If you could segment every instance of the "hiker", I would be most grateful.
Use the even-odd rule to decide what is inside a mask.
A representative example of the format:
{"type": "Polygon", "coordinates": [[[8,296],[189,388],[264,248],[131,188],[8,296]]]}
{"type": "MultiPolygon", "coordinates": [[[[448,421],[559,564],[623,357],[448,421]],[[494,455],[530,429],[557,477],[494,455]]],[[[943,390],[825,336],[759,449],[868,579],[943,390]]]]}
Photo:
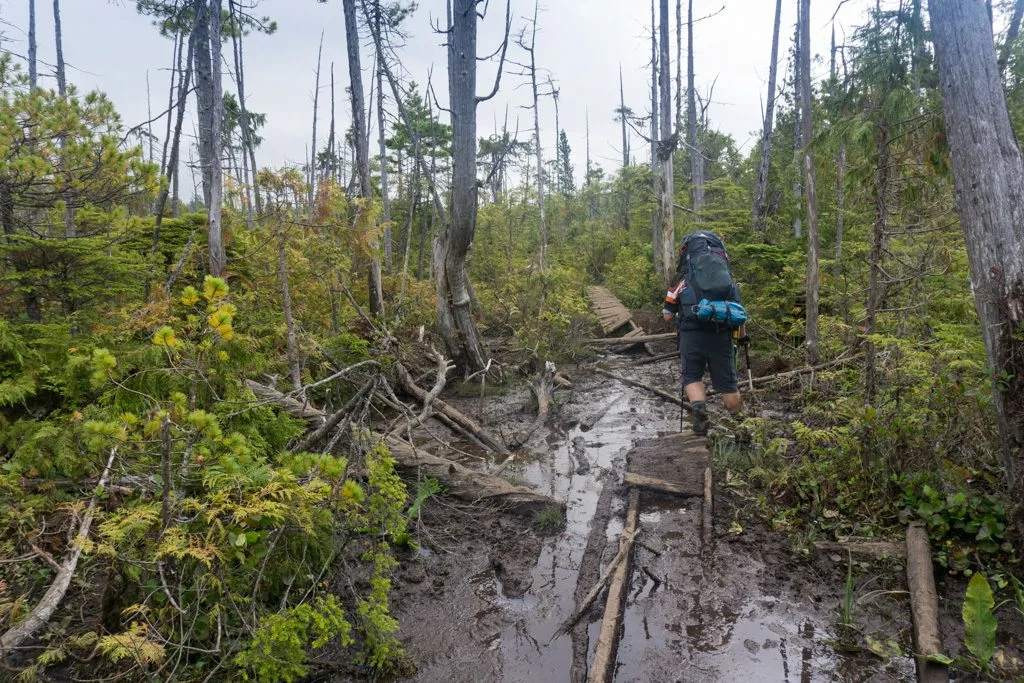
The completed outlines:
{"type": "Polygon", "coordinates": [[[728,256],[721,238],[709,231],[699,231],[685,237],[679,250],[680,256],[676,277],[665,298],[663,316],[666,321],[676,320],[685,397],[692,407],[693,431],[699,435],[706,435],[710,425],[706,404],[706,395],[703,379],[706,369],[710,370],[712,385],[722,396],[726,408],[733,416],[741,412],[743,405],[738,386],[733,343],[734,335],[738,344],[747,345],[749,340],[745,332],[746,313],[740,304],[740,293],[729,271],[728,256]]]}

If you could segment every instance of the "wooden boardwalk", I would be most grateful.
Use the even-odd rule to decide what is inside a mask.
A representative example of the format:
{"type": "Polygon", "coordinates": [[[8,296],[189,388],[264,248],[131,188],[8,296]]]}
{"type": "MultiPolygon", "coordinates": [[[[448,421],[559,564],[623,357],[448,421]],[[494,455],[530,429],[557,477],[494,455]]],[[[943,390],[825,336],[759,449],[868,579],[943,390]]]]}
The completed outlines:
{"type": "Polygon", "coordinates": [[[607,336],[616,334],[625,340],[634,337],[645,336],[646,332],[633,321],[631,312],[605,287],[597,286],[590,286],[588,290],[592,310],[599,319],[603,335],[607,336]]]}

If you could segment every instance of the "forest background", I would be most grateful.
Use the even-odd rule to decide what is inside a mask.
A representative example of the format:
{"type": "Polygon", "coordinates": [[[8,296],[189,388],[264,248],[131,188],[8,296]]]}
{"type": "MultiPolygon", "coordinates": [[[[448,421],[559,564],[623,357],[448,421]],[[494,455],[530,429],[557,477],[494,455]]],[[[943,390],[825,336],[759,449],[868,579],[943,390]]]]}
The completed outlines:
{"type": "Polygon", "coordinates": [[[941,63],[942,10],[911,0],[874,3],[857,28],[825,45],[811,29],[835,9],[800,0],[797,23],[787,28],[776,8],[762,135],[745,153],[715,122],[713,82],[697,85],[694,63],[706,10],[664,0],[650,8],[648,91],[614,107],[621,160],[600,162],[572,147],[559,118],[570,89],[557,83],[557,58],[538,49],[544,14],[491,3],[479,18],[468,0],[457,0],[443,17],[400,4],[344,0],[346,65],[315,61],[308,163],[267,166],[268,115],[247,109],[246,47],[273,44],[276,23],[258,6],[232,0],[140,0],[135,5],[169,53],[171,81],[152,101],[153,120],[129,129],[104,94],[79,92],[67,74],[58,28],[55,65],[40,64],[32,27],[26,56],[5,50],[0,60],[0,308],[1,552],[17,562],[0,564],[0,646],[26,677],[100,653],[110,670],[198,679],[234,673],[272,681],[294,679],[309,672],[307,651],[335,641],[349,648],[353,665],[385,669],[402,660],[387,602],[394,547],[414,542],[406,525],[430,490],[406,490],[380,432],[401,402],[392,391],[408,364],[432,365],[430,343],[467,378],[487,374],[500,384],[557,362],[588,358],[587,284],[603,283],[631,308],[654,307],[674,269],[678,237],[700,227],[723,235],[750,310],[755,354],[777,367],[826,365],[797,389],[771,398],[800,416],[780,421],[755,412],[743,425],[751,445],[723,453],[775,528],[804,536],[883,536],[912,518],[926,523],[941,566],[954,573],[984,570],[1000,592],[1024,605],[1014,543],[1020,532],[1021,374],[1018,369],[1021,224],[1006,207],[980,222],[957,212],[956,192],[992,207],[1024,181],[1014,130],[1024,114],[1019,2],[963,3],[963,39],[976,59],[983,99],[939,88],[955,65],[941,63]],[[448,62],[428,82],[447,81],[446,97],[401,69],[404,32],[425,32],[442,27],[448,62]],[[339,416],[335,439],[304,437],[305,425],[252,393],[254,379],[339,416]],[[985,102],[1008,117],[986,153],[956,147],[964,103],[985,102]],[[514,88],[530,95],[521,119],[477,115],[514,88]],[[99,607],[59,631],[50,622],[62,599],[99,607]],[[1000,299],[975,301],[991,293],[979,255],[1000,257],[1000,299]],[[325,591],[323,576],[347,560],[348,586],[325,591]],[[966,168],[998,175],[965,191],[966,168]],[[493,42],[476,35],[478,24],[500,27],[493,42]],[[39,649],[17,649],[44,633],[39,649]],[[187,130],[195,94],[195,135],[187,130]]]}

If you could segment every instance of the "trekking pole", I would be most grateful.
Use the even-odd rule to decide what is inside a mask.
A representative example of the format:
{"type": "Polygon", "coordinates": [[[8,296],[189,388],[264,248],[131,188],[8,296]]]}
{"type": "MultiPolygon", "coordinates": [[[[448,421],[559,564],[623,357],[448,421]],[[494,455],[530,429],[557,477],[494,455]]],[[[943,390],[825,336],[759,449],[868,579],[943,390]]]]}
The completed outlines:
{"type": "Polygon", "coordinates": [[[679,431],[682,432],[684,428],[684,409],[682,402],[686,400],[685,391],[685,380],[683,366],[683,361],[681,343],[681,333],[677,328],[677,347],[680,351],[680,385],[681,389],[680,396],[681,400],[680,409],[680,424],[679,431]]]}
{"type": "Polygon", "coordinates": [[[747,369],[748,381],[748,386],[750,391],[752,392],[754,388],[753,383],[751,366],[749,350],[749,340],[748,343],[744,345],[746,365],[747,369]]]}

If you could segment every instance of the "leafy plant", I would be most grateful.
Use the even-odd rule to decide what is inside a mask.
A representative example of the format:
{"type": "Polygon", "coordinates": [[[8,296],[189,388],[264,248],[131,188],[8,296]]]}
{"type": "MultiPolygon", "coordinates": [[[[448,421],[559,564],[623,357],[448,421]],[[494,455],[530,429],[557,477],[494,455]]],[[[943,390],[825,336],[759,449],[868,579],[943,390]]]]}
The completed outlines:
{"type": "Polygon", "coordinates": [[[976,657],[982,669],[987,671],[995,650],[997,622],[994,613],[995,602],[990,586],[985,576],[979,572],[974,574],[969,581],[962,610],[965,634],[965,644],[970,653],[976,657]]]}

